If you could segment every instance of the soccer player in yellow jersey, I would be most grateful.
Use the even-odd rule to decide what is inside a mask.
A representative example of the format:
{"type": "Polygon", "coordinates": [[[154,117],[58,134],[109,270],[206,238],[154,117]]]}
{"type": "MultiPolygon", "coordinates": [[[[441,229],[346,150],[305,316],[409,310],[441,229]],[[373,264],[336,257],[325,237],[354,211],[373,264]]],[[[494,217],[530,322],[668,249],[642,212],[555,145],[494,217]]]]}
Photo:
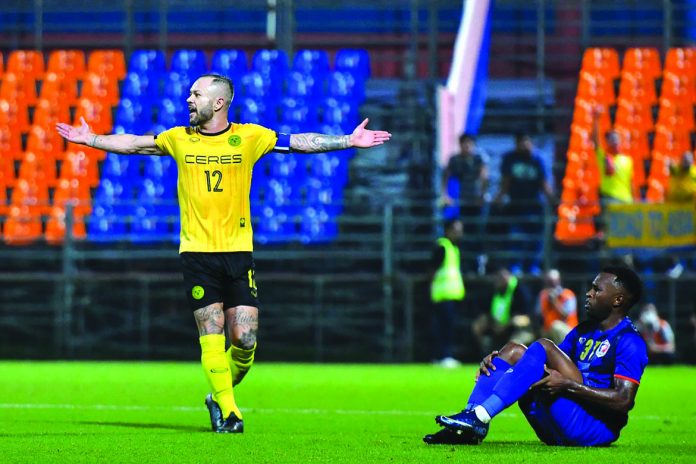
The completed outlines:
{"type": "Polygon", "coordinates": [[[181,224],[180,253],[188,301],[198,327],[202,352],[201,362],[212,392],[206,399],[213,431],[223,433],[243,433],[242,415],[234,400],[233,386],[239,383],[251,367],[255,353],[259,306],[255,281],[249,197],[253,165],[264,155],[272,151],[310,153],[317,153],[350,148],[367,148],[383,144],[390,139],[391,133],[366,129],[367,118],[349,135],[336,136],[314,133],[282,134],[258,125],[228,122],[228,112],[234,93],[233,83],[223,75],[205,74],[193,83],[187,101],[190,127],[175,127],[156,135],[95,135],[83,118],[79,128],[58,122],[57,131],[69,141],[120,154],[170,155],[175,159],[178,171],[178,196],[181,224]],[[230,347],[226,350],[225,328],[230,339],[230,347]]]}

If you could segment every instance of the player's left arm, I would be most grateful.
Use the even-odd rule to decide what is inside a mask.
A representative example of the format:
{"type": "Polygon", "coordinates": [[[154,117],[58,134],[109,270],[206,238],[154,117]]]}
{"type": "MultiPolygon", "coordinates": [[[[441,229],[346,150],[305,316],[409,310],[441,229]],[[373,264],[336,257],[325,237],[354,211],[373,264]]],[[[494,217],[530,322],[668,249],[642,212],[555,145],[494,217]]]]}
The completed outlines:
{"type": "Polygon", "coordinates": [[[350,148],[368,148],[383,144],[391,138],[391,133],[384,131],[367,130],[366,126],[369,120],[366,118],[363,122],[356,127],[352,134],[348,135],[331,135],[316,133],[308,133],[292,134],[290,137],[290,147],[292,151],[302,153],[319,153],[340,150],[350,148]]]}
{"type": "Polygon", "coordinates": [[[597,388],[588,386],[565,377],[559,372],[553,369],[546,368],[548,375],[531,387],[553,395],[564,394],[609,409],[625,413],[631,410],[635,403],[635,399],[639,385],[634,380],[615,377],[613,387],[609,388],[597,388]]]}

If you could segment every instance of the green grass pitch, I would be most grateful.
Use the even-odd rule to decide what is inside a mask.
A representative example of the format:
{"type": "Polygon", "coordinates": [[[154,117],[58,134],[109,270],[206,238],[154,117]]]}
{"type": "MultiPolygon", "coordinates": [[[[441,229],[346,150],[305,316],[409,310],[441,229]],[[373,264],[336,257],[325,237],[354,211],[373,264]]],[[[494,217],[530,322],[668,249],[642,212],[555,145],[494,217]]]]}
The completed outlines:
{"type": "Polygon", "coordinates": [[[486,463],[641,463],[645,462],[696,463],[696,370],[691,367],[648,367],[638,394],[637,403],[619,441],[609,448],[597,449],[547,447],[539,442],[515,405],[495,419],[487,440],[480,446],[428,446],[421,442],[422,435],[437,430],[433,415],[454,412],[462,407],[473,384],[473,366],[450,370],[428,365],[334,365],[257,363],[235,394],[245,416],[244,435],[220,435],[210,432],[207,411],[202,403],[208,388],[198,363],[0,362],[0,462],[135,463],[391,463],[477,462],[486,463]]]}

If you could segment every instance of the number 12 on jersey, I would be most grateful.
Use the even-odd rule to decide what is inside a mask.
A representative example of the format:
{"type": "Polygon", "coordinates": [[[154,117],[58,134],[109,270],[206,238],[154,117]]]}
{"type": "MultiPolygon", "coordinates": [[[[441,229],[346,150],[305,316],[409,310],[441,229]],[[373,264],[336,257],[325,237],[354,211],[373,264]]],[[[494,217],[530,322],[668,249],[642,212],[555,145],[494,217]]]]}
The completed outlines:
{"type": "Polygon", "coordinates": [[[218,170],[212,171],[205,170],[208,192],[220,192],[224,191],[220,188],[220,184],[222,179],[222,172],[218,170]],[[214,182],[214,187],[212,186],[214,182]]]}

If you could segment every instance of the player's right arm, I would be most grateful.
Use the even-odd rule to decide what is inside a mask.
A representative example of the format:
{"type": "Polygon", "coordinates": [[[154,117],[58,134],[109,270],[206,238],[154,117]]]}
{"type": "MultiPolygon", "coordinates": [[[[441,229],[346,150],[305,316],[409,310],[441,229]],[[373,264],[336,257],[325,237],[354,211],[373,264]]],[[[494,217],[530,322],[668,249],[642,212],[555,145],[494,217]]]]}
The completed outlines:
{"type": "Polygon", "coordinates": [[[81,117],[81,127],[76,127],[63,123],[56,123],[56,129],[60,135],[70,142],[81,144],[114,153],[125,154],[163,155],[164,154],[156,144],[154,135],[146,135],[140,136],[132,134],[123,134],[101,135],[94,134],[88,124],[81,117]]]}

